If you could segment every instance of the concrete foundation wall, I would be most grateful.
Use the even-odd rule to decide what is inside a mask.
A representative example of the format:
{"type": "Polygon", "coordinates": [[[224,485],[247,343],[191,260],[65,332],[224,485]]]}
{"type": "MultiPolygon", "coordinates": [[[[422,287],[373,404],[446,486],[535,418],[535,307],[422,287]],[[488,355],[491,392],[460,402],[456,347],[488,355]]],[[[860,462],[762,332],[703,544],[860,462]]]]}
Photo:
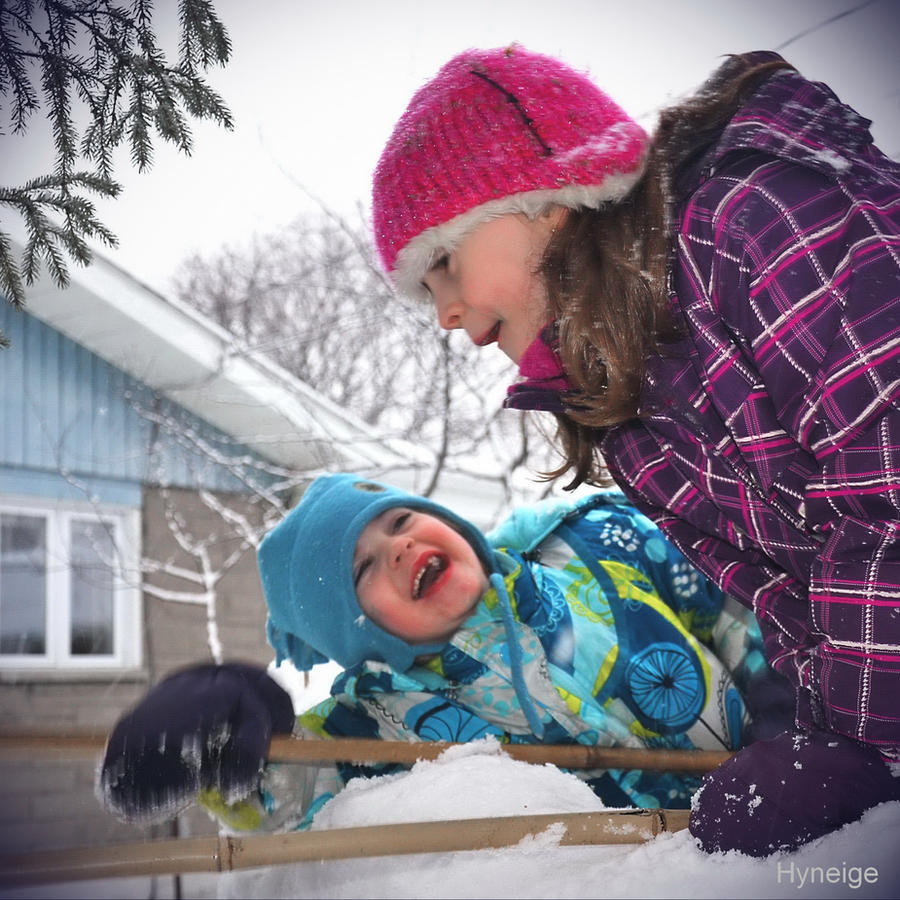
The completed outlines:
{"type": "MultiPolygon", "coordinates": [[[[192,663],[211,661],[208,606],[162,600],[145,591],[143,598],[144,657],[142,669],[125,673],[3,672],[0,678],[0,729],[7,735],[30,731],[79,731],[105,736],[121,714],[138,701],[150,687],[171,671],[192,663]]],[[[0,754],[0,831],[5,853],[172,837],[174,826],[137,827],[121,823],[102,809],[94,795],[95,758],[67,759],[6,751],[0,754]]],[[[274,656],[265,639],[265,608],[255,562],[255,552],[251,546],[216,584],[215,635],[225,660],[240,659],[266,666],[274,656]]],[[[172,505],[196,539],[216,531],[221,538],[209,547],[214,570],[240,543],[227,533],[220,520],[193,492],[146,491],[142,519],[143,556],[149,559],[169,560],[186,569],[198,570],[198,562],[178,547],[167,523],[166,504],[172,505]]],[[[181,835],[215,834],[215,824],[202,812],[195,809],[182,816],[177,826],[181,835]]],[[[199,592],[199,586],[170,576],[152,573],[144,580],[169,590],[199,592]]],[[[255,509],[245,500],[234,496],[221,498],[231,507],[252,516],[255,509]]]]}

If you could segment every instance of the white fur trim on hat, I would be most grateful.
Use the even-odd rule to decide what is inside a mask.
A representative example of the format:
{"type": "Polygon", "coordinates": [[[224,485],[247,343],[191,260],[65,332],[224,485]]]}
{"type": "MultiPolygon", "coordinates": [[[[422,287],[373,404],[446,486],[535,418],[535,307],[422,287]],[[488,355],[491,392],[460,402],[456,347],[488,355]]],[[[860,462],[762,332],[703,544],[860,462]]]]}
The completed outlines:
{"type": "Polygon", "coordinates": [[[599,185],[570,185],[557,189],[544,189],[515,194],[487,202],[468,210],[448,221],[425,230],[412,239],[397,255],[396,266],[392,274],[397,290],[403,295],[415,300],[426,301],[431,297],[423,283],[424,277],[438,259],[445,254],[452,252],[467,235],[484,222],[509,214],[523,213],[534,219],[551,206],[556,205],[572,209],[585,208],[597,209],[606,203],[619,201],[626,196],[639,179],[644,166],[637,170],[623,174],[610,175],[599,185]]]}

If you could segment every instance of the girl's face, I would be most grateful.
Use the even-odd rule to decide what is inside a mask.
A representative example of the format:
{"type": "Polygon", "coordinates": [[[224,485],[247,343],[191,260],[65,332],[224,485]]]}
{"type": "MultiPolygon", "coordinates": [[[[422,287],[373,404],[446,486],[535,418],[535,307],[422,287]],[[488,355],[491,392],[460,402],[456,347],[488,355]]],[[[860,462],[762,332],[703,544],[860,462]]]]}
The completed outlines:
{"type": "Polygon", "coordinates": [[[454,250],[438,259],[422,281],[435,302],[440,326],[448,330],[463,328],[474,343],[480,346],[496,343],[509,358],[518,363],[523,353],[548,321],[546,291],[537,270],[549,238],[566,213],[563,207],[554,207],[533,219],[522,213],[512,213],[487,221],[465,236],[454,250]]]}
{"type": "Polygon", "coordinates": [[[360,606],[368,617],[386,631],[413,644],[435,643],[447,640],[465,622],[487,588],[487,578],[477,554],[465,538],[444,521],[434,516],[397,506],[386,511],[367,524],[358,539],[353,562],[353,578],[360,606]]]}

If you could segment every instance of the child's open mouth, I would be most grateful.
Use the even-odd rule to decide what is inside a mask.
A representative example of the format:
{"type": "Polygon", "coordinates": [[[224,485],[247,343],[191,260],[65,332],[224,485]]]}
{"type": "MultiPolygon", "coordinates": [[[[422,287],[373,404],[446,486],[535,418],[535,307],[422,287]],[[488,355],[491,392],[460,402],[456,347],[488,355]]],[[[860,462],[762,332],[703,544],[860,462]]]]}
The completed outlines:
{"type": "Polygon", "coordinates": [[[418,560],[412,585],[412,596],[414,600],[420,599],[439,581],[449,565],[447,558],[440,554],[428,553],[418,560]]]}

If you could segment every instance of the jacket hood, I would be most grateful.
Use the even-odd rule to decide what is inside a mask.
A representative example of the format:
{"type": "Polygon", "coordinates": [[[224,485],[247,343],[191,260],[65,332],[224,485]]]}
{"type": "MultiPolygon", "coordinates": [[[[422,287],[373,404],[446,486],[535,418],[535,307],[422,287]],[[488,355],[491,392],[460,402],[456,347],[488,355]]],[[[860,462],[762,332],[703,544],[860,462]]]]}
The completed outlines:
{"type": "MultiPolygon", "coordinates": [[[[731,152],[751,150],[798,163],[833,178],[852,166],[852,158],[860,154],[873,140],[869,130],[871,122],[840,101],[825,83],[809,81],[794,69],[784,69],[773,74],[754,91],[721,132],[712,149],[703,159],[703,169],[707,172],[731,152]]],[[[776,52],[762,51],[742,56],[743,65],[782,60],[776,52]]],[[[701,93],[712,85],[725,79],[733,63],[727,62],[712,77],[701,93]]],[[[688,172],[676,179],[690,191],[697,185],[688,172]]]]}

